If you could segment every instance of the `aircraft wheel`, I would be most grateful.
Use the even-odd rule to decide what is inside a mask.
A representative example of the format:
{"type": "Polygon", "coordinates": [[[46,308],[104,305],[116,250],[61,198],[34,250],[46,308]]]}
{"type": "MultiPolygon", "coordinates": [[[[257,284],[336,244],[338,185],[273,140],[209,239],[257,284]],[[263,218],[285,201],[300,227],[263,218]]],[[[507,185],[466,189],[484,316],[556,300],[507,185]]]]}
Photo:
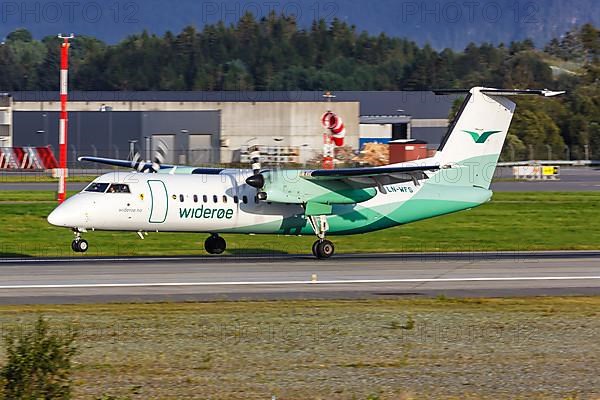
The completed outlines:
{"type": "Polygon", "coordinates": [[[321,240],[318,240],[314,242],[312,246],[312,254],[316,257],[318,257],[317,251],[317,247],[320,241],[321,240]]]}
{"type": "Polygon", "coordinates": [[[89,245],[87,241],[83,239],[77,239],[72,241],[71,246],[72,250],[75,252],[79,252],[83,253],[87,251],[89,247],[89,245]]]}
{"type": "Polygon", "coordinates": [[[316,254],[316,257],[320,259],[325,259],[329,258],[334,254],[335,248],[332,242],[328,240],[320,240],[316,242],[314,246],[316,254]]]}
{"type": "Polygon", "coordinates": [[[226,249],[226,240],[221,237],[217,235],[212,235],[206,239],[204,247],[206,251],[210,254],[222,254],[226,249]]]}
{"type": "Polygon", "coordinates": [[[79,239],[78,246],[79,252],[81,252],[83,253],[87,251],[89,247],[89,245],[87,241],[83,239],[81,239],[80,241],[79,239]]]}

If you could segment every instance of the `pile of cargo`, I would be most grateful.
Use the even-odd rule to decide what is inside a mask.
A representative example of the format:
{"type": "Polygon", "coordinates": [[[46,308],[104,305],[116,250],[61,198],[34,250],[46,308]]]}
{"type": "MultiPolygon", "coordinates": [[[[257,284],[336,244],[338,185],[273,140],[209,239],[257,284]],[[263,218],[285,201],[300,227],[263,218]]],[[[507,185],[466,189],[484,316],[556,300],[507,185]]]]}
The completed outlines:
{"type": "Polygon", "coordinates": [[[359,155],[354,157],[353,161],[354,161],[362,165],[378,166],[387,165],[389,164],[389,147],[387,144],[373,143],[366,143],[363,148],[360,152],[359,155]]]}

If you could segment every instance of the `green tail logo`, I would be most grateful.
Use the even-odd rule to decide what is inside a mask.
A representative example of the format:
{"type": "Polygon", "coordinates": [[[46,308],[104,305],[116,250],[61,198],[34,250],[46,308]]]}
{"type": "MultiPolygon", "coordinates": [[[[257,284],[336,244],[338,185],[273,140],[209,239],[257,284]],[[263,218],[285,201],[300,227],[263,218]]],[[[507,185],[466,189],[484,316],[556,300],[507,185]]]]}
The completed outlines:
{"type": "Polygon", "coordinates": [[[475,143],[481,144],[486,142],[489,137],[494,134],[502,131],[487,131],[482,133],[481,135],[476,132],[474,132],[465,130],[463,131],[469,134],[470,134],[473,139],[475,143]]]}

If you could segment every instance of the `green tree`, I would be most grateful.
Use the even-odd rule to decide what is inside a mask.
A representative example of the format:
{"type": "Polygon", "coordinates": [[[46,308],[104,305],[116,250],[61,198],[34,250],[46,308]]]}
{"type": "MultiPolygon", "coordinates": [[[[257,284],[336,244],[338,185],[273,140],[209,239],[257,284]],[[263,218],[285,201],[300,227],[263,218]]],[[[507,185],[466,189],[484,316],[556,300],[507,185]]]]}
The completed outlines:
{"type": "Polygon", "coordinates": [[[29,32],[24,29],[20,29],[8,34],[5,45],[9,47],[12,55],[17,78],[15,85],[17,90],[36,90],[38,82],[37,68],[45,59],[47,49],[41,42],[34,40],[29,32]]]}
{"type": "Polygon", "coordinates": [[[252,79],[245,65],[241,60],[237,59],[233,60],[225,65],[225,71],[223,77],[222,90],[252,90],[252,79]]]}
{"type": "Polygon", "coordinates": [[[595,63],[599,62],[600,54],[600,30],[596,29],[593,25],[589,24],[585,24],[581,29],[579,35],[583,49],[586,55],[586,61],[591,63],[595,63]]]}
{"type": "MultiPolygon", "coordinates": [[[[560,129],[549,115],[540,110],[524,109],[520,109],[514,116],[509,133],[512,137],[517,138],[529,149],[533,150],[533,158],[546,158],[547,150],[547,146],[550,146],[553,155],[557,156],[563,154],[565,143],[560,134],[560,129]]],[[[517,148],[523,149],[520,143],[512,139],[514,144],[517,148]]]]}

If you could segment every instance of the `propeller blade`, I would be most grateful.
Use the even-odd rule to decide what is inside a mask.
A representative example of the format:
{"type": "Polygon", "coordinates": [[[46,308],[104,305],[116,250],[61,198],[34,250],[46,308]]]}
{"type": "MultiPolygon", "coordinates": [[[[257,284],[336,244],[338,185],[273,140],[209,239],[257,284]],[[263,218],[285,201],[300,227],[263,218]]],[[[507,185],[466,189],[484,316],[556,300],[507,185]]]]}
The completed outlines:
{"type": "Polygon", "coordinates": [[[147,161],[148,166],[144,169],[144,172],[153,173],[157,173],[160,169],[166,158],[167,153],[168,149],[167,145],[160,139],[157,143],[157,147],[153,155],[153,159],[147,161]]]}
{"type": "Polygon", "coordinates": [[[260,156],[260,151],[256,150],[251,153],[251,158],[253,174],[255,175],[259,174],[261,169],[260,156]]]}
{"type": "Polygon", "coordinates": [[[154,158],[154,162],[158,164],[163,164],[166,158],[167,153],[168,149],[166,144],[161,140],[159,140],[157,146],[157,150],[155,151],[154,158]]]}
{"type": "Polygon", "coordinates": [[[131,163],[131,167],[139,172],[141,172],[143,168],[144,165],[141,159],[141,157],[140,153],[135,153],[132,159],[131,163]]]}

